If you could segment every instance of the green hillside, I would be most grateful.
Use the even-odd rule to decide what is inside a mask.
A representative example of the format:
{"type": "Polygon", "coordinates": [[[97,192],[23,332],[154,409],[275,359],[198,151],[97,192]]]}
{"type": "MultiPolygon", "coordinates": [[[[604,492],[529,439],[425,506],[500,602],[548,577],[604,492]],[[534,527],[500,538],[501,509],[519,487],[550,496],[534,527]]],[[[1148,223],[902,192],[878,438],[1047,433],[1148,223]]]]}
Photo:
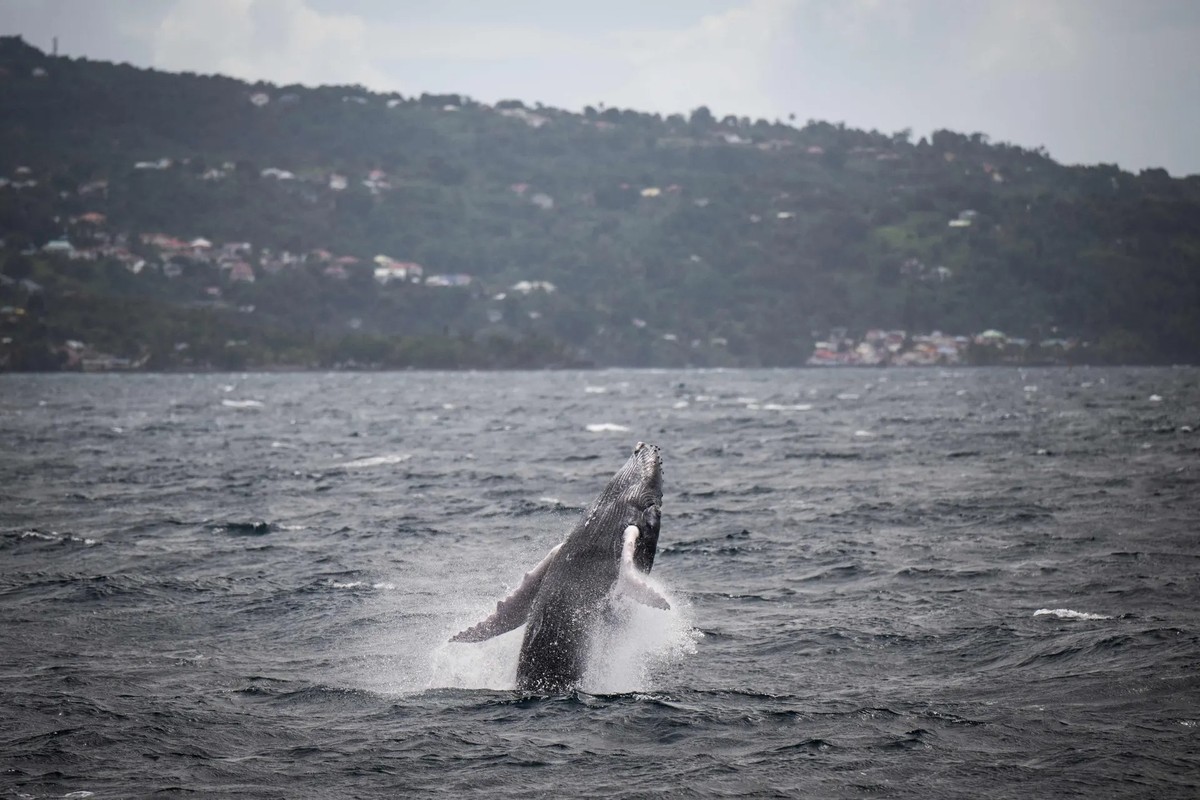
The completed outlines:
{"type": "Polygon", "coordinates": [[[825,123],[715,118],[703,107],[685,118],[589,107],[581,115],[514,101],[487,106],[464,97],[379,95],[356,87],[284,87],[48,56],[13,37],[0,39],[0,307],[0,369],[48,369],[92,364],[151,368],[367,366],[514,367],[585,365],[786,365],[806,363],[819,339],[843,349],[872,329],[924,332],[975,335],[993,328],[1024,344],[1020,352],[969,346],[968,358],[1152,363],[1196,361],[1200,348],[1200,175],[1176,180],[1160,169],[1130,175],[1114,166],[1064,167],[1041,152],[942,130],[922,140],[825,123]]]}

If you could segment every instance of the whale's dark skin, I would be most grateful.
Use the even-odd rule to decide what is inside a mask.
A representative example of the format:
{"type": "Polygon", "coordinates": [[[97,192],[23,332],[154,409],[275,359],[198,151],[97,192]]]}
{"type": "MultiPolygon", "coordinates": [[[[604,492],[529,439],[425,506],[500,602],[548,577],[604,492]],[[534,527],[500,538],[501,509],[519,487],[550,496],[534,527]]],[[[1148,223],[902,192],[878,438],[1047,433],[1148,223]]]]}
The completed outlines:
{"type": "Polygon", "coordinates": [[[585,672],[592,631],[606,614],[615,589],[643,603],[666,610],[669,603],[641,578],[653,566],[660,529],[662,493],[662,461],[657,446],[638,443],[628,461],[617,471],[568,536],[528,573],[514,593],[498,604],[494,615],[453,637],[450,641],[469,642],[482,641],[527,623],[518,663],[517,689],[547,694],[577,687],[585,672]]]}

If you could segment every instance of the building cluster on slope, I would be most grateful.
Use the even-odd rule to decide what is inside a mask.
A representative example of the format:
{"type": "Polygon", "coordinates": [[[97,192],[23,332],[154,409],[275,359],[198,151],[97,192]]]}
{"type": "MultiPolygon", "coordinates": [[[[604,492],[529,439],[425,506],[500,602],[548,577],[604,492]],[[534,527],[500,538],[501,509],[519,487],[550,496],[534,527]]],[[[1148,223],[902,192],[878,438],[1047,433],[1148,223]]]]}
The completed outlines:
{"type": "Polygon", "coordinates": [[[1074,338],[1048,338],[1033,342],[1025,338],[1009,336],[992,328],[970,336],[945,334],[939,331],[915,334],[904,330],[869,329],[860,339],[847,335],[846,329],[834,329],[825,339],[815,342],[813,351],[806,363],[811,366],[951,366],[969,363],[1036,362],[1051,362],[1065,359],[1071,351],[1088,344],[1074,338]]]}
{"type": "Polygon", "coordinates": [[[951,365],[961,363],[970,342],[969,337],[945,335],[940,332],[911,335],[905,330],[870,329],[859,339],[847,335],[846,329],[835,329],[823,340],[815,342],[813,352],[806,363],[813,366],[863,366],[896,365],[908,366],[942,364],[951,365]]]}
{"type": "MultiPolygon", "coordinates": [[[[254,283],[262,274],[273,275],[299,267],[316,266],[324,277],[334,280],[349,280],[352,271],[363,260],[351,255],[337,255],[322,247],[302,254],[256,246],[249,242],[227,242],[218,244],[204,237],[184,238],[165,233],[145,233],[133,244],[125,233],[111,233],[106,229],[106,215],[96,212],[88,212],[69,219],[73,237],[64,235],[45,243],[40,249],[45,254],[85,261],[113,260],[121,264],[131,273],[157,272],[170,279],[182,277],[188,264],[214,266],[228,283],[254,283]],[[72,237],[81,245],[72,244],[72,237]]],[[[371,275],[378,284],[409,283],[437,287],[463,287],[473,284],[473,276],[461,273],[427,274],[425,267],[418,263],[396,259],[380,253],[372,259],[371,275]]],[[[220,297],[220,287],[210,287],[208,294],[220,297]]]]}

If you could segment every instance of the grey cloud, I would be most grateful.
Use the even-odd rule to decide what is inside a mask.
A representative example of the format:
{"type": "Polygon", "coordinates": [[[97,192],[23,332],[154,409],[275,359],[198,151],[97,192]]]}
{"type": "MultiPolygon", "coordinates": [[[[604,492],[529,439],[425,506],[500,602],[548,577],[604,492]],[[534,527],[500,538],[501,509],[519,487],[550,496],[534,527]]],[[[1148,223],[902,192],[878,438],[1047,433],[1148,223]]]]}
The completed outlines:
{"type": "Polygon", "coordinates": [[[460,92],[486,101],[510,97],[576,109],[598,102],[666,113],[707,105],[717,114],[824,119],[888,131],[911,127],[919,136],[941,126],[1032,147],[1042,145],[1065,163],[1116,162],[1128,170],[1163,165],[1175,174],[1200,173],[1200,113],[1195,102],[1200,93],[1200,4],[1186,0],[1011,0],[879,2],[875,0],[705,0],[649,4],[619,0],[600,6],[529,0],[483,5],[455,0],[425,4],[353,0],[114,0],[0,0],[0,29],[47,49],[55,35],[62,53],[177,70],[232,73],[242,78],[278,81],[360,83],[382,90],[460,92]]]}

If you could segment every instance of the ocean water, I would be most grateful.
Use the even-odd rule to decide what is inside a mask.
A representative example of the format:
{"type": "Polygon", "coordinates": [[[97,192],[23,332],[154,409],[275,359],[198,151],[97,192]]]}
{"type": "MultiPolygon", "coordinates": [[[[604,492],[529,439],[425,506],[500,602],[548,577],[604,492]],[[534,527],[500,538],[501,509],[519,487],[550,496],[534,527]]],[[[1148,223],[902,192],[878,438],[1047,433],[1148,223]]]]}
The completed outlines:
{"type": "Polygon", "coordinates": [[[1195,797],[1200,795],[1200,377],[1200,370],[1160,369],[673,371],[473,373],[0,376],[0,796],[8,797],[677,797],[1195,797]],[[671,612],[631,607],[625,625],[598,643],[581,691],[545,698],[512,690],[521,631],[471,646],[446,640],[484,615],[564,534],[639,439],[660,445],[666,470],[662,530],[653,579],[674,602],[671,612]]]}

